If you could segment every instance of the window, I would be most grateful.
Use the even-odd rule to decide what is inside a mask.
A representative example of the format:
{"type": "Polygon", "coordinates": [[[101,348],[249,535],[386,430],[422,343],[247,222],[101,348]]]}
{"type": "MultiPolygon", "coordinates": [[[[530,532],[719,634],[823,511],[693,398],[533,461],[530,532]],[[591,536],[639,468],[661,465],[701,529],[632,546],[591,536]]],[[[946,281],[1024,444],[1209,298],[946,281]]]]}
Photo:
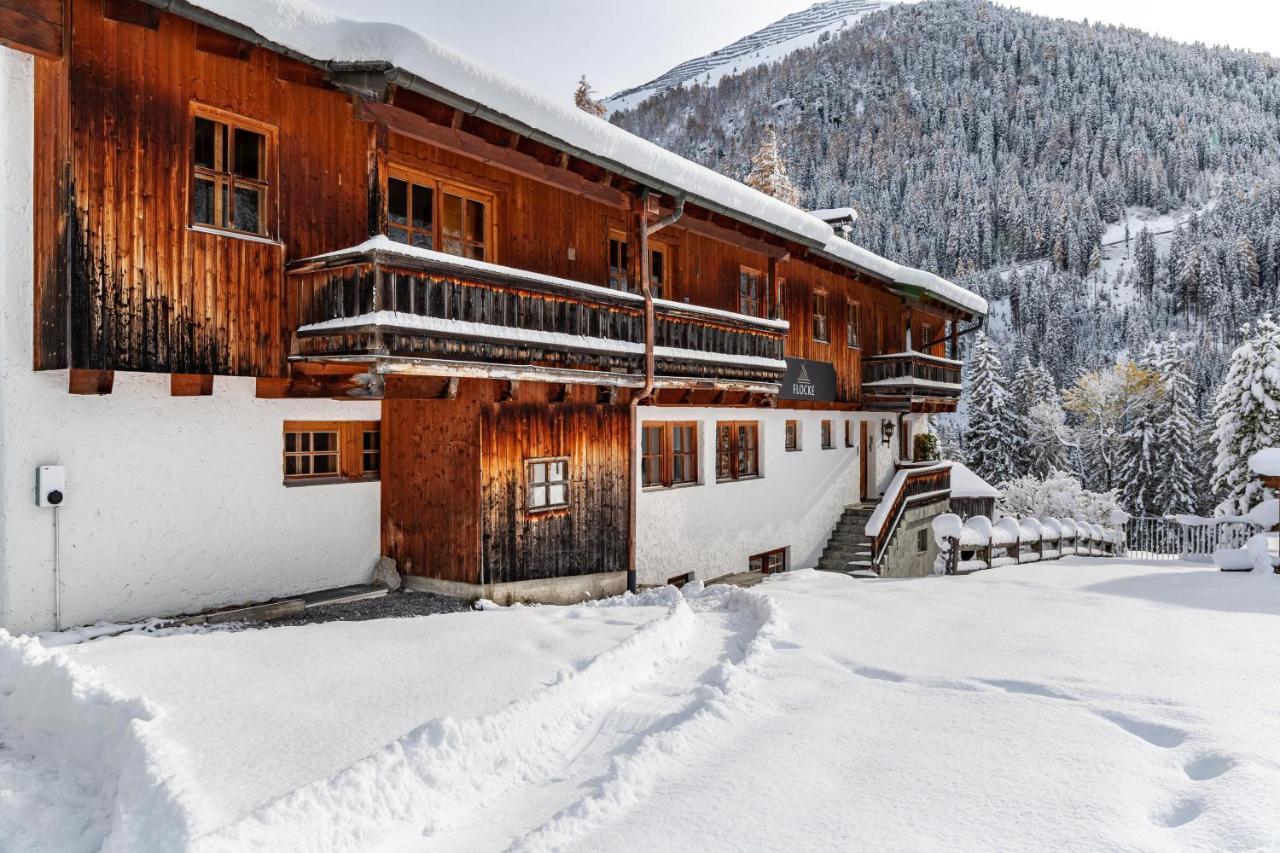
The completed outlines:
{"type": "Polygon", "coordinates": [[[343,481],[375,480],[379,477],[381,456],[380,423],[376,421],[285,421],[283,432],[283,470],[285,483],[292,484],[343,481]]]}
{"type": "Polygon", "coordinates": [[[913,348],[921,352],[928,353],[929,345],[933,343],[935,335],[933,326],[928,323],[923,323],[921,329],[921,340],[913,344],[913,348]]]}
{"type": "Polygon", "coordinates": [[[860,304],[850,299],[846,305],[846,345],[850,348],[856,348],[860,347],[860,334],[859,330],[860,316],[860,304]]]}
{"type": "Polygon", "coordinates": [[[917,533],[917,549],[918,553],[926,553],[928,550],[928,539],[929,533],[928,528],[922,528],[917,533]]]}
{"type": "Polygon", "coordinates": [[[380,458],[381,454],[380,441],[380,429],[375,429],[364,428],[362,432],[362,475],[378,475],[380,471],[380,458]]]}
{"type": "Polygon", "coordinates": [[[745,267],[740,267],[738,313],[751,316],[759,316],[761,280],[760,271],[745,267]]]}
{"type": "Polygon", "coordinates": [[[611,230],[608,239],[609,287],[618,290],[629,291],[631,288],[629,268],[629,250],[626,233],[611,230]]]}
{"type": "Polygon", "coordinates": [[[649,488],[696,484],[699,479],[697,422],[645,422],[642,426],[642,486],[649,488]]]}
{"type": "Polygon", "coordinates": [[[855,447],[853,435],[853,422],[847,419],[844,423],[844,440],[846,449],[855,447]]]}
{"type": "Polygon", "coordinates": [[[671,252],[669,247],[659,244],[653,244],[650,251],[650,287],[653,297],[658,299],[667,298],[667,286],[671,270],[670,263],[671,252]]]}
{"type": "Polygon", "coordinates": [[[420,248],[437,250],[448,254],[481,260],[493,260],[490,233],[490,212],[494,197],[485,193],[457,186],[431,177],[393,167],[388,173],[385,196],[386,234],[390,239],[420,248]]]}
{"type": "Polygon", "coordinates": [[[785,431],[784,446],[786,451],[796,451],[800,450],[799,424],[797,420],[787,420],[785,423],[785,431]]]}
{"type": "Polygon", "coordinates": [[[832,422],[829,420],[823,420],[821,423],[821,445],[823,449],[834,449],[832,426],[832,422]]]}
{"type": "Polygon", "coordinates": [[[192,179],[192,223],[199,225],[260,236],[269,236],[270,206],[270,181],[275,129],[218,111],[198,108],[193,118],[192,179]]]}
{"type": "Polygon", "coordinates": [[[829,342],[827,315],[827,296],[825,292],[818,291],[813,293],[813,337],[815,341],[824,343],[829,342]]]}
{"type": "Polygon", "coordinates": [[[717,449],[716,472],[717,479],[722,481],[748,479],[759,476],[758,441],[758,422],[717,422],[717,449]]]}
{"type": "Polygon", "coordinates": [[[568,457],[551,458],[526,460],[527,508],[529,512],[539,512],[569,506],[568,457]]]}
{"type": "Polygon", "coordinates": [[[749,571],[769,574],[787,571],[787,549],[783,548],[749,557],[749,571]]]}
{"type": "Polygon", "coordinates": [[[785,319],[786,315],[786,279],[779,277],[777,280],[777,300],[776,311],[774,319],[785,319]]]}

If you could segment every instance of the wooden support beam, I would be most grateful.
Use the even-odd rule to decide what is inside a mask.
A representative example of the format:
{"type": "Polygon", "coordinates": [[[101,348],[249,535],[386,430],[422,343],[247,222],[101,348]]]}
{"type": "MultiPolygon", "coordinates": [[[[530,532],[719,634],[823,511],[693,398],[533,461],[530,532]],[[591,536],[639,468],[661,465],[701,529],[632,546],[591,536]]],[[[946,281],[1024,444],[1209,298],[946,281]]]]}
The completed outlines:
{"type": "Polygon", "coordinates": [[[551,386],[550,401],[554,403],[562,403],[566,401],[568,396],[568,383],[558,383],[551,386]]]}
{"type": "Polygon", "coordinates": [[[213,376],[205,374],[171,374],[171,396],[178,397],[188,397],[211,396],[213,392],[213,376]]]}
{"type": "Polygon", "coordinates": [[[441,395],[441,399],[452,400],[456,400],[460,381],[457,376],[450,376],[447,381],[444,389],[441,395]]]}
{"type": "Polygon", "coordinates": [[[694,399],[694,389],[690,388],[685,391],[682,400],[681,398],[681,403],[687,405],[692,403],[694,399]]]}
{"type": "Polygon", "coordinates": [[[288,397],[290,380],[286,378],[268,378],[258,377],[256,381],[255,397],[259,399],[279,399],[288,397]]]}
{"type": "Polygon", "coordinates": [[[712,405],[722,405],[724,402],[727,393],[723,390],[719,390],[714,396],[711,402],[712,405]]]}
{"type": "Polygon", "coordinates": [[[597,403],[604,405],[614,405],[617,403],[619,390],[617,386],[601,386],[597,391],[597,403]]]}
{"type": "Polygon", "coordinates": [[[71,368],[69,372],[69,393],[79,395],[106,395],[112,393],[114,381],[114,371],[71,368]]]}
{"type": "Polygon", "coordinates": [[[452,129],[457,130],[461,129],[464,118],[464,113],[458,109],[454,109],[453,112],[450,125],[452,129]]]}
{"type": "Polygon", "coordinates": [[[513,380],[506,380],[501,383],[498,399],[499,403],[512,401],[514,393],[517,382],[513,380]]]}
{"type": "Polygon", "coordinates": [[[51,59],[60,59],[64,53],[65,18],[63,0],[7,0],[0,3],[0,45],[51,59]]]}
{"type": "Polygon", "coordinates": [[[365,100],[358,103],[357,117],[384,125],[393,132],[504,169],[516,172],[536,181],[573,192],[615,208],[628,207],[628,199],[625,194],[591,181],[575,172],[545,163],[532,156],[505,145],[497,145],[459,128],[442,126],[421,115],[399,107],[365,100]]]}

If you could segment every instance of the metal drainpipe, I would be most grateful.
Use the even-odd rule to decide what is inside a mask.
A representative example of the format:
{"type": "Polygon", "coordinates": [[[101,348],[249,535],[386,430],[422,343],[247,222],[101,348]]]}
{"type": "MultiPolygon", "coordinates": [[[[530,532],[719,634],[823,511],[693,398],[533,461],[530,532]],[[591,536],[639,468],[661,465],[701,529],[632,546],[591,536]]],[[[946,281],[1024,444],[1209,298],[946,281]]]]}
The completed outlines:
{"type": "MultiPolygon", "coordinates": [[[[641,196],[640,260],[639,267],[641,292],[644,299],[644,384],[641,390],[629,400],[629,422],[632,442],[640,441],[635,429],[638,405],[652,395],[655,382],[655,310],[650,278],[649,237],[679,220],[683,214],[685,202],[684,195],[677,197],[674,211],[650,226],[644,208],[650,192],[646,189],[641,196]]],[[[627,589],[634,594],[637,588],[638,576],[636,562],[636,530],[638,497],[641,486],[633,455],[630,465],[627,589]]]]}

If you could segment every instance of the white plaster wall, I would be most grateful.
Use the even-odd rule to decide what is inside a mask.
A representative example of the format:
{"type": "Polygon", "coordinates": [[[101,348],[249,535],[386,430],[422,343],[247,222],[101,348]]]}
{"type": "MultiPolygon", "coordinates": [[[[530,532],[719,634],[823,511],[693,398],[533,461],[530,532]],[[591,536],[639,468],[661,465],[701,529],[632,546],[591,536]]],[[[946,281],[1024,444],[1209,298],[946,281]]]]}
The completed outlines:
{"type": "MultiPolygon", "coordinates": [[[[847,505],[858,502],[859,448],[845,448],[844,421],[853,420],[854,445],[858,443],[858,420],[869,420],[873,436],[878,440],[880,417],[853,413],[755,409],[641,407],[638,414],[635,441],[639,448],[639,426],[646,421],[698,421],[700,485],[642,491],[637,504],[637,567],[639,583],[658,583],[689,571],[701,580],[747,569],[749,556],[788,546],[791,569],[815,566],[833,527],[847,505]],[[762,478],[718,484],[715,479],[715,425],[718,420],[758,420],[760,428],[762,478]],[[789,452],[784,449],[785,420],[800,421],[801,451],[789,452]],[[825,419],[832,420],[834,449],[821,449],[820,423],[825,419]]],[[[880,478],[893,470],[889,452],[877,453],[880,478]]]]}
{"type": "Polygon", "coordinates": [[[32,63],[27,56],[0,47],[0,363],[0,626],[13,631],[47,630],[53,623],[53,511],[35,506],[35,470],[41,464],[67,465],[67,498],[61,515],[63,616],[65,625],[173,614],[366,580],[380,550],[380,486],[377,482],[289,487],[282,484],[282,422],[287,419],[379,419],[379,403],[255,399],[253,379],[215,378],[213,397],[172,398],[167,375],[116,373],[114,393],[99,398],[67,394],[67,371],[32,371],[33,260],[31,235],[32,63]]]}

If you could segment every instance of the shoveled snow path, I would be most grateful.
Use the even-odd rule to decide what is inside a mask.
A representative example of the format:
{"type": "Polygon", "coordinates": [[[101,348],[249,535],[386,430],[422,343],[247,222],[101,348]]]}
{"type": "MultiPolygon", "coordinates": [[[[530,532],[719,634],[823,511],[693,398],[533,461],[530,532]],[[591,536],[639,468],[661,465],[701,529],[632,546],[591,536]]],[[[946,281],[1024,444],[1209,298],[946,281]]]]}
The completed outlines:
{"type": "MultiPolygon", "coordinates": [[[[600,709],[560,754],[560,760],[525,780],[521,788],[509,792],[457,830],[427,839],[426,849],[455,851],[513,849],[528,850],[559,846],[613,806],[621,806],[617,796],[635,797],[639,792],[619,783],[629,763],[641,763],[652,750],[654,739],[670,735],[691,720],[716,697],[725,680],[725,667],[739,664],[762,625],[752,614],[726,607],[726,596],[713,594],[688,601],[695,618],[679,658],[600,709]]],[[[421,831],[392,840],[385,849],[424,849],[421,831]]]]}
{"type": "Polygon", "coordinates": [[[251,817],[195,841],[196,849],[222,851],[287,845],[290,850],[558,849],[641,800],[690,737],[686,729],[713,723],[759,679],[753,671],[761,655],[771,650],[782,616],[771,600],[761,594],[724,586],[681,594],[670,587],[633,599],[613,599],[598,606],[669,603],[668,617],[646,624],[625,641],[548,686],[493,713],[462,720],[443,718],[427,723],[334,776],[303,787],[263,807],[251,817]]]}

